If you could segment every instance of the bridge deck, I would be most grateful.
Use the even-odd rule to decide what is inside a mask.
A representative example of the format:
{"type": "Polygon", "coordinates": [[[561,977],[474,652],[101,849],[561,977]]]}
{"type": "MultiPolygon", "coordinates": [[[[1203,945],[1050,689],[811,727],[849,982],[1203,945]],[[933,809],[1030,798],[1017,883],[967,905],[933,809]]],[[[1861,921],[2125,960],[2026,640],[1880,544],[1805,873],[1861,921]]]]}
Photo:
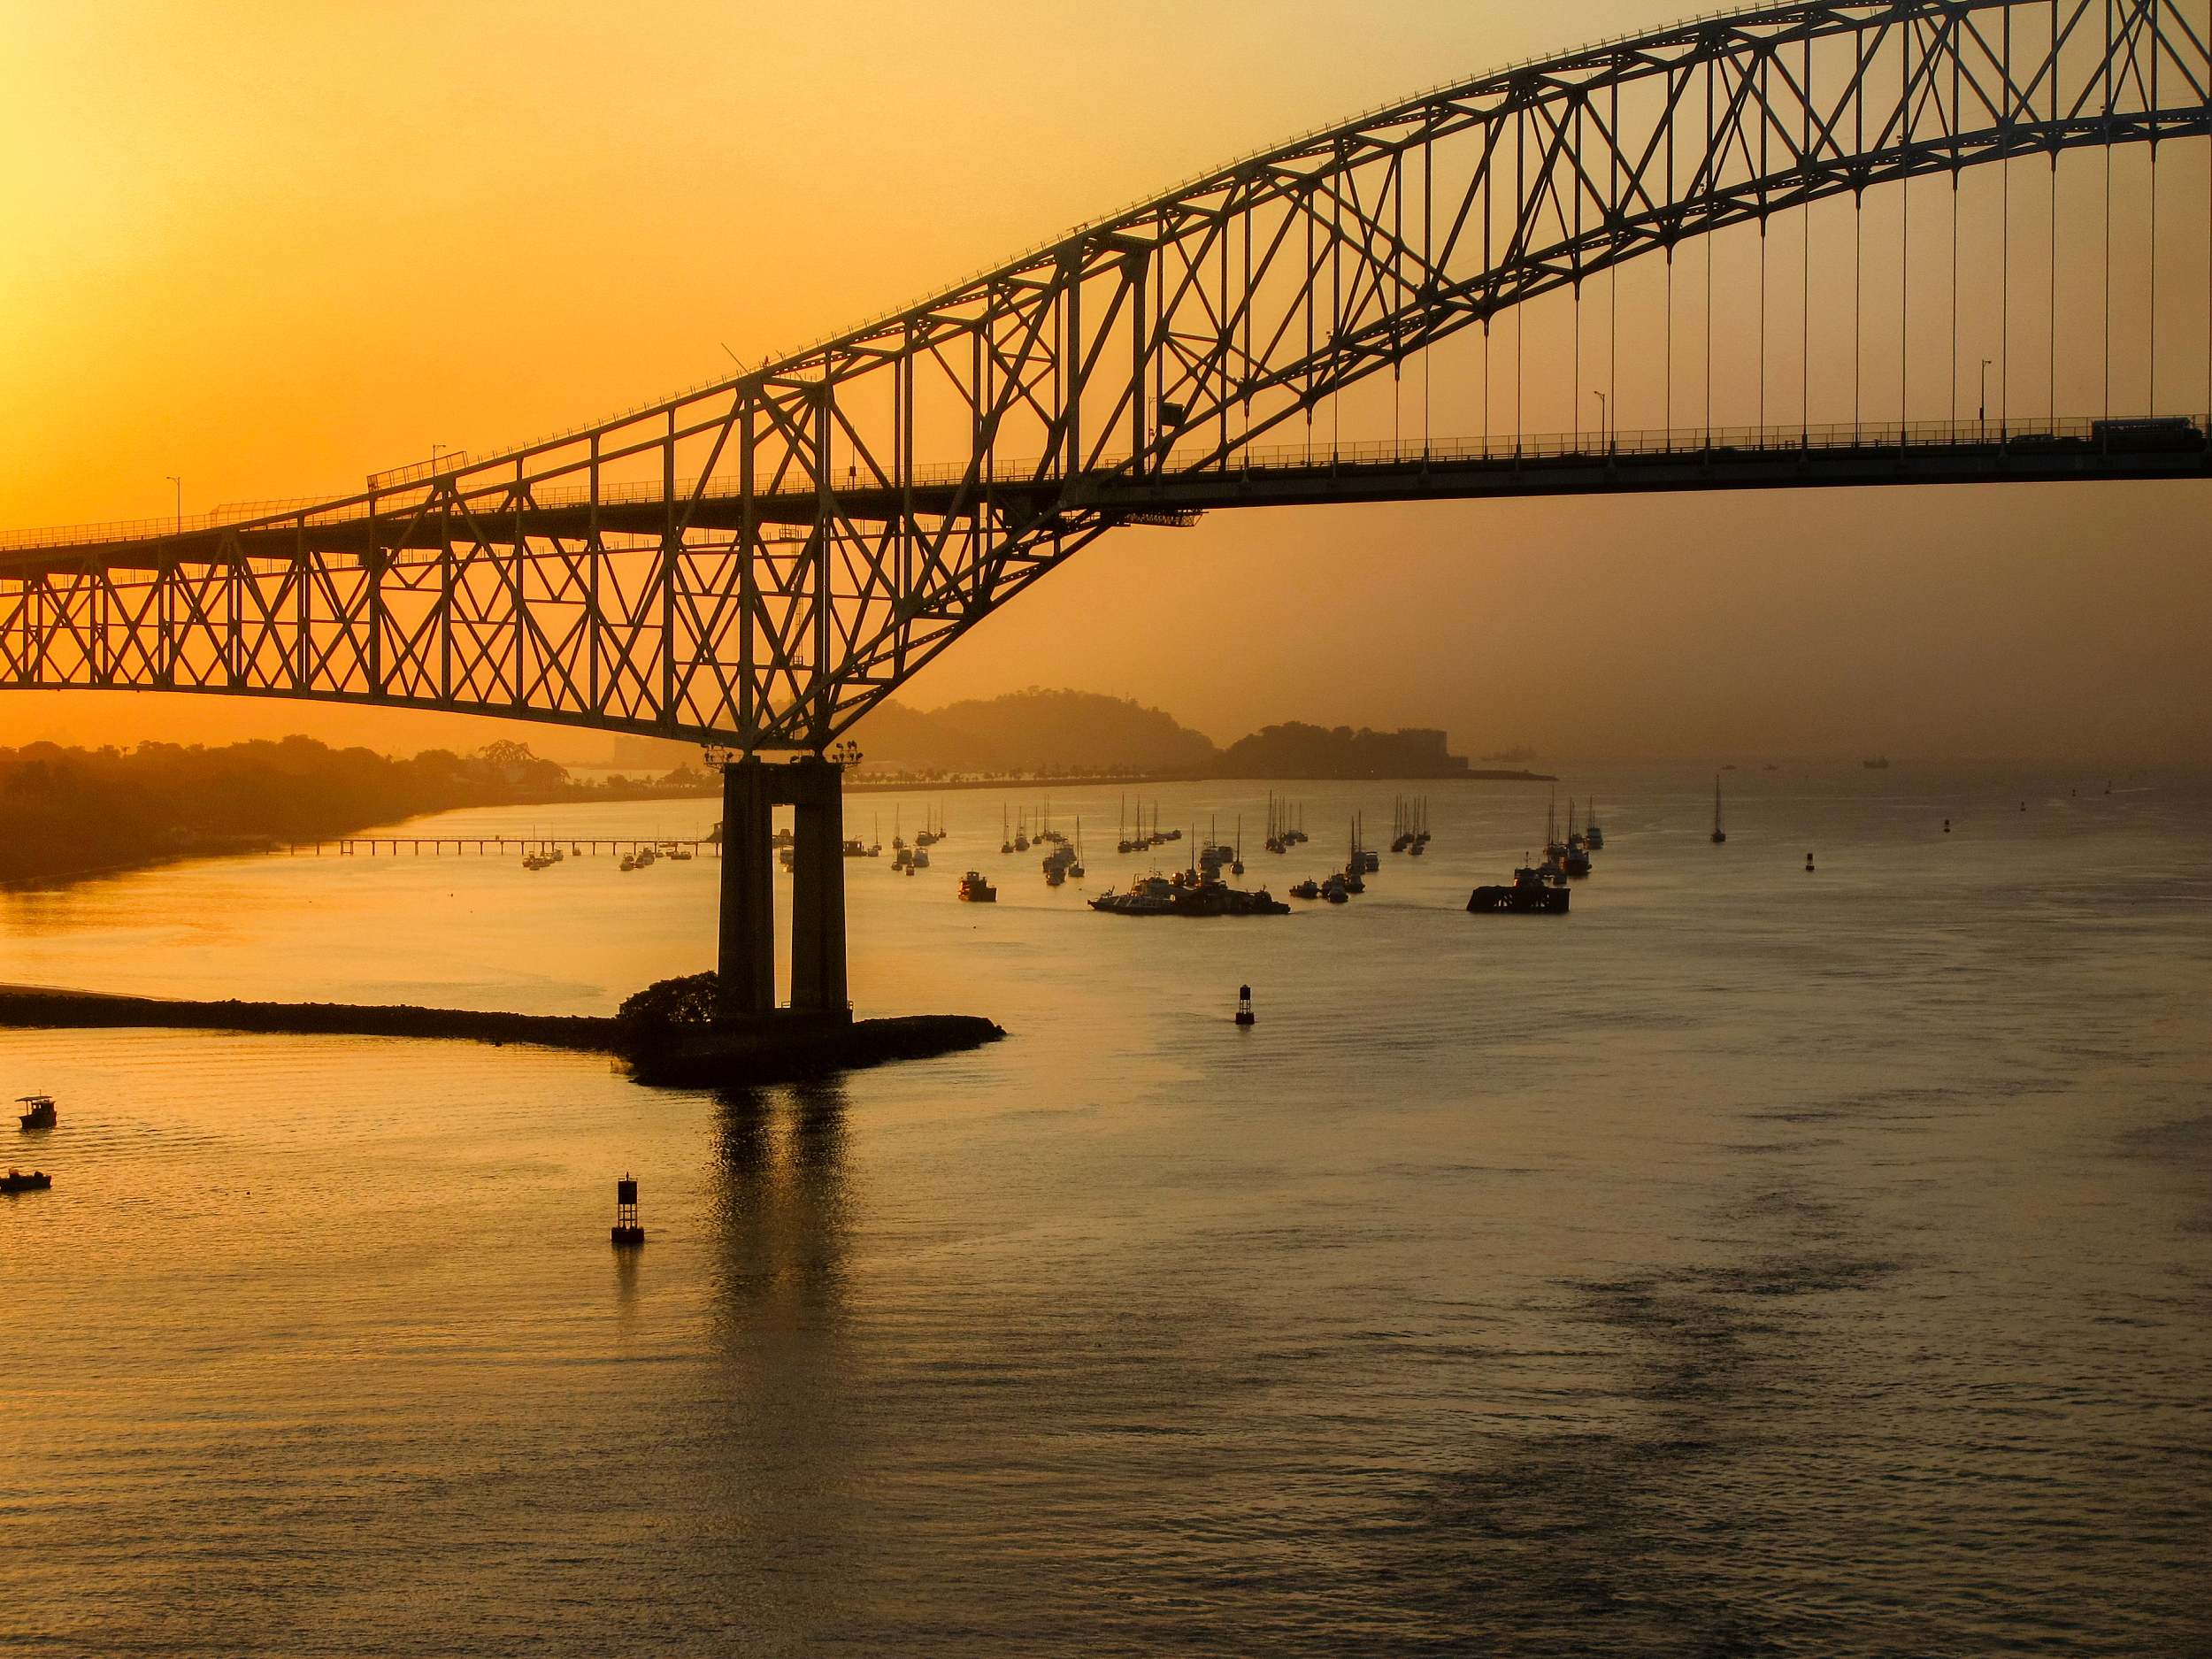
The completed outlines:
{"type": "MultiPolygon", "coordinates": [[[[1624,435],[1570,434],[1420,447],[1371,444],[1333,455],[1325,449],[1270,448],[1138,475],[1121,466],[1067,478],[1017,466],[988,480],[937,467],[901,486],[847,488],[828,498],[833,517],[863,531],[911,515],[939,518],[991,503],[1029,519],[1062,510],[1150,516],[1300,504],[1818,487],[2129,480],[2212,476],[2202,422],[2152,434],[2090,435],[2096,422],[2072,420],[1996,434],[1978,423],[1624,435]]],[[[360,503],[338,503],[282,520],[196,525],[178,533],[103,539],[71,531],[22,533],[0,541],[0,580],[95,568],[138,569],[325,554],[437,552],[455,544],[511,545],[522,538],[586,544],[592,535],[657,542],[673,520],[690,540],[739,534],[749,512],[774,541],[802,541],[824,514],[824,499],[813,489],[758,494],[749,503],[735,489],[682,485],[673,503],[650,486],[609,486],[595,503],[577,486],[534,488],[527,502],[481,493],[459,510],[421,501],[380,505],[373,519],[360,503]]]]}

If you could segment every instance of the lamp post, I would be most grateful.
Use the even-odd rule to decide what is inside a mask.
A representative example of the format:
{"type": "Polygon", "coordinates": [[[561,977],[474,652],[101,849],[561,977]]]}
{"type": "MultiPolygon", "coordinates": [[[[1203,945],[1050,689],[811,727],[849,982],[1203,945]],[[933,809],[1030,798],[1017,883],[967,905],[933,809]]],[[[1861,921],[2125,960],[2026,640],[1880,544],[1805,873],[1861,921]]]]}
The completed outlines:
{"type": "Polygon", "coordinates": [[[1993,360],[1985,357],[1980,360],[1980,386],[1978,400],[1978,422],[1982,430],[1981,434],[1985,436],[1986,411],[1986,371],[1993,360]]]}
{"type": "Polygon", "coordinates": [[[1608,442],[1609,422],[1609,411],[1606,393],[1601,390],[1594,390],[1592,395],[1601,403],[1601,419],[1600,431],[1601,443],[1609,448],[1608,442]]]}
{"type": "Polygon", "coordinates": [[[181,477],[168,474],[165,479],[175,486],[176,504],[175,509],[176,533],[180,535],[182,517],[181,503],[181,477]]]}

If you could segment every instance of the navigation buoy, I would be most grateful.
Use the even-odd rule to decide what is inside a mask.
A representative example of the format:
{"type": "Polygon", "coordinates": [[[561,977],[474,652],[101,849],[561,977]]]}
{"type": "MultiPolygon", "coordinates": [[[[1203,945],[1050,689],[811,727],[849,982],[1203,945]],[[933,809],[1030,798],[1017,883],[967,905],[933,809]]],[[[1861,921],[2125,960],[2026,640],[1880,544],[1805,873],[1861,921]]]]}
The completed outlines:
{"type": "Polygon", "coordinates": [[[1239,1005],[1233,1022],[1240,1026],[1250,1026],[1256,1025],[1256,1018],[1251,1004],[1251,988],[1248,984],[1239,987],[1239,1005]]]}
{"type": "Polygon", "coordinates": [[[612,1242],[618,1245],[636,1245],[644,1242],[645,1233],[639,1220],[636,1180],[626,1175],[617,1182],[618,1196],[617,1218],[611,1231],[612,1242]]]}
{"type": "Polygon", "coordinates": [[[1812,873],[1815,870],[1814,855],[1809,851],[1804,866],[1806,872],[1812,873]]]}
{"type": "Polygon", "coordinates": [[[1952,826],[1951,820],[1947,818],[1944,820],[1943,826],[1944,833],[1951,833],[1952,826]]]}

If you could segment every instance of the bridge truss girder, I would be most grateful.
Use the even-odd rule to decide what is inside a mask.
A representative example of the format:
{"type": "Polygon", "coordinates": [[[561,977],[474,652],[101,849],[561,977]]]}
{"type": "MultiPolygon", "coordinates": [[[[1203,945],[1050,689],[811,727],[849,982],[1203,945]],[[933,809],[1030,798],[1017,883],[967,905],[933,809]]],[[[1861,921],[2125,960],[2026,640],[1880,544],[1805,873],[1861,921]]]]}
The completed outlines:
{"type": "Polygon", "coordinates": [[[1179,501],[1268,499],[1211,487],[1337,396],[1503,313],[1636,259],[1825,199],[2020,157],[2212,134],[2205,0],[1901,0],[1900,4],[1771,6],[1658,31],[1448,87],[1231,166],[860,330],[648,409],[491,458],[380,476],[365,493],[165,536],[51,542],[0,552],[0,683],[304,697],[477,712],[765,749],[821,749],[983,618],[1109,529],[1179,501]]]}

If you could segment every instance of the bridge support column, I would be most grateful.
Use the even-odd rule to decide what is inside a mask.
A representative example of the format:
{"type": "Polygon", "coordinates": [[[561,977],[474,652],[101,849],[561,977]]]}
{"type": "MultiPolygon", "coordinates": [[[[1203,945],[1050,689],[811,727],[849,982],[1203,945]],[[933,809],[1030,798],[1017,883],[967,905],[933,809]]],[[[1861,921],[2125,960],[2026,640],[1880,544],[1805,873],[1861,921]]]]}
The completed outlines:
{"type": "Polygon", "coordinates": [[[795,1011],[845,1016],[849,1010],[843,877],[842,767],[817,757],[809,757],[780,770],[788,774],[795,819],[791,1007],[795,1011]]]}
{"type": "Polygon", "coordinates": [[[773,900],[771,870],[772,791],[767,768],[757,759],[749,758],[723,765],[723,820],[720,876],[718,969],[718,1013],[726,1019],[768,1015],[774,1010],[773,900]]]}
{"type": "Polygon", "coordinates": [[[794,1013],[849,1017],[843,872],[842,767],[817,757],[805,757],[789,764],[767,764],[753,757],[724,764],[724,809],[720,896],[718,1015],[728,1020],[764,1017],[775,1012],[772,808],[787,804],[795,807],[792,895],[791,1009],[794,1013]]]}

